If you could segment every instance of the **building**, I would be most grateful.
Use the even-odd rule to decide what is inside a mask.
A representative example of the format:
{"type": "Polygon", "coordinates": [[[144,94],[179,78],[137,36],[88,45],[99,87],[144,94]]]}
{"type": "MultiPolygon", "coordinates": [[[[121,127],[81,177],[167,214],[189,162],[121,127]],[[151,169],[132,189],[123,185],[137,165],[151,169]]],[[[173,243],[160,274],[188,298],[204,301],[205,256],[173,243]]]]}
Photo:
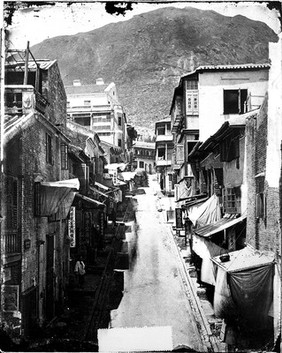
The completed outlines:
{"type": "Polygon", "coordinates": [[[142,170],[150,174],[154,173],[155,169],[155,143],[151,142],[140,141],[136,141],[133,146],[133,150],[134,168],[142,170]]]}
{"type": "Polygon", "coordinates": [[[172,101],[170,112],[172,128],[172,132],[174,137],[174,151],[172,167],[175,175],[174,179],[181,189],[186,189],[192,186],[193,193],[197,192],[196,186],[192,185],[193,175],[188,160],[188,155],[199,141],[204,141],[217,131],[224,122],[234,118],[244,113],[258,108],[262,103],[267,89],[268,79],[269,64],[246,64],[244,65],[230,65],[200,66],[190,73],[181,77],[178,85],[175,89],[172,101]]]}
{"type": "Polygon", "coordinates": [[[88,85],[84,85],[78,80],[74,80],[72,86],[66,86],[67,100],[67,110],[69,119],[79,124],[84,126],[97,133],[101,140],[112,145],[121,150],[121,154],[122,162],[125,162],[127,158],[126,152],[127,148],[127,123],[126,116],[121,105],[118,100],[116,87],[114,83],[107,84],[106,85],[102,79],[97,79],[96,84],[88,85]]]}
{"type": "MultiPolygon", "coordinates": [[[[224,339],[231,349],[247,349],[268,346],[271,351],[279,339],[280,331],[279,321],[281,316],[281,278],[279,274],[281,263],[281,229],[278,220],[281,210],[279,199],[279,185],[281,161],[281,38],[279,43],[270,43],[270,51],[271,65],[264,66],[262,73],[267,74],[267,82],[262,76],[260,93],[257,85],[249,79],[249,84],[254,84],[250,95],[250,88],[246,86],[248,97],[244,111],[229,117],[215,132],[202,142],[197,143],[187,157],[194,177],[193,184],[194,189],[193,196],[205,194],[208,199],[202,199],[196,206],[189,196],[183,206],[191,242],[191,247],[195,265],[198,269],[199,279],[206,288],[212,289],[212,299],[215,315],[224,319],[224,339]],[[255,105],[253,97],[261,99],[255,105]]],[[[223,106],[224,112],[235,112],[230,102],[223,106]]],[[[226,98],[230,92],[223,90],[221,97],[226,98]]]]}
{"type": "Polygon", "coordinates": [[[79,179],[70,179],[68,167],[68,148],[70,141],[59,127],[66,125],[66,96],[57,62],[47,60],[29,61],[25,62],[10,60],[6,65],[5,99],[6,109],[4,132],[4,187],[2,195],[4,201],[2,210],[3,218],[3,227],[1,257],[1,270],[4,275],[1,291],[3,307],[2,322],[11,337],[17,338],[30,336],[35,328],[51,321],[63,306],[69,271],[69,246],[67,228],[67,218],[76,193],[79,188],[79,179]]]}
{"type": "Polygon", "coordinates": [[[173,194],[173,186],[172,179],[173,175],[172,168],[172,157],[174,145],[173,144],[173,136],[171,130],[171,118],[166,118],[155,123],[155,131],[156,139],[155,146],[156,170],[161,189],[168,194],[173,194]]]}

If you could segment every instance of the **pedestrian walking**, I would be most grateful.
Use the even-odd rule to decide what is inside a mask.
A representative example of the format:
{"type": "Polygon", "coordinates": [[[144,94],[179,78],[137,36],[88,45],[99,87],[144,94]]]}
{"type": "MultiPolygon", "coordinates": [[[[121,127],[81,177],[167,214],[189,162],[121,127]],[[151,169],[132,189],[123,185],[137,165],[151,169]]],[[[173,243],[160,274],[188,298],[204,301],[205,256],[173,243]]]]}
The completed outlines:
{"type": "Polygon", "coordinates": [[[86,271],[85,270],[85,265],[83,261],[82,260],[82,256],[80,256],[79,260],[76,262],[74,271],[78,278],[78,283],[80,287],[82,287],[84,283],[85,279],[85,275],[86,271]]]}

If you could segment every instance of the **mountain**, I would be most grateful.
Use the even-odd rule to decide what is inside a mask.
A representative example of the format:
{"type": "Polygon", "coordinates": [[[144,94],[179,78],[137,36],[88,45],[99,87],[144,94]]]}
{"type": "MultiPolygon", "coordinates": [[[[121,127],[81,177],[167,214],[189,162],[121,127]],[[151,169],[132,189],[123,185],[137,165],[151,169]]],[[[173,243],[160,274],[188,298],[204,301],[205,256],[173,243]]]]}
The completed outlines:
{"type": "Polygon", "coordinates": [[[102,77],[106,83],[115,82],[117,87],[119,100],[124,107],[129,122],[133,124],[137,129],[143,127],[153,130],[155,121],[168,117],[174,89],[178,83],[180,76],[187,73],[200,65],[254,63],[263,63],[268,61],[268,43],[277,41],[278,37],[266,24],[241,16],[227,17],[212,11],[199,10],[191,7],[180,9],[172,7],[168,7],[135,16],[130,20],[107,25],[89,32],[68,36],[61,36],[45,40],[30,49],[36,58],[47,59],[57,59],[59,64],[63,81],[67,85],[72,84],[73,79],[80,79],[83,84],[90,84],[95,82],[97,78],[102,77]]]}

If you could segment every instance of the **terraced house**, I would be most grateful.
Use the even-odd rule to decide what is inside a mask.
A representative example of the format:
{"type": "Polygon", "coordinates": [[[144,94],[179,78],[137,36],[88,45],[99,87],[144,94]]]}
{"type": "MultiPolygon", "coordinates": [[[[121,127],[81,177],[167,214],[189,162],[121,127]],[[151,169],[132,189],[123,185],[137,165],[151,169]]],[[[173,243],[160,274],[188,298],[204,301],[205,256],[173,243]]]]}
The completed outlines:
{"type": "Polygon", "coordinates": [[[280,148],[282,139],[280,114],[281,106],[281,37],[278,43],[269,43],[271,64],[223,66],[209,66],[197,68],[194,72],[181,78],[179,87],[175,90],[171,112],[175,146],[175,172],[181,181],[181,176],[190,181],[185,186],[187,197],[177,203],[182,209],[186,232],[189,237],[193,263],[197,269],[198,280],[210,294],[210,298],[216,316],[224,320],[224,341],[232,347],[253,348],[264,345],[274,347],[279,336],[280,304],[280,293],[281,279],[279,273],[281,261],[281,232],[279,221],[281,211],[279,203],[279,184],[281,160],[280,148]],[[191,146],[187,137],[192,135],[192,127],[197,127],[199,139],[191,146]],[[183,154],[177,152],[181,146],[183,154]]]}
{"type": "MultiPolygon", "coordinates": [[[[1,264],[4,275],[1,301],[3,305],[2,317],[6,330],[14,337],[30,336],[32,330],[53,318],[63,303],[68,276],[69,264],[67,235],[67,217],[76,192],[79,188],[79,179],[70,179],[67,160],[68,148],[70,140],[58,127],[66,125],[66,96],[57,61],[44,60],[21,62],[11,57],[6,66],[5,99],[6,110],[4,132],[4,182],[6,186],[3,193],[4,202],[2,212],[4,217],[3,226],[3,247],[1,253],[1,264]]],[[[26,55],[30,54],[27,49],[26,55]]]]}

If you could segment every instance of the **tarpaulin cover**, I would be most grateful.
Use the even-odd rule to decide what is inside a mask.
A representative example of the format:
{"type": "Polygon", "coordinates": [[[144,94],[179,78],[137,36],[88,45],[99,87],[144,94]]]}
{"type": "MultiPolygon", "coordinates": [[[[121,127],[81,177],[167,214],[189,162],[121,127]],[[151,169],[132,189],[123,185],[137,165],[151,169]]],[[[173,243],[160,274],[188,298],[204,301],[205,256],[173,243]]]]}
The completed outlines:
{"type": "Polygon", "coordinates": [[[41,182],[36,185],[37,215],[42,216],[50,216],[57,213],[60,209],[62,212],[61,217],[66,218],[75,196],[75,190],[79,188],[79,183],[78,179],[69,179],[71,180],[66,180],[54,182],[41,182]]]}
{"type": "Polygon", "coordinates": [[[211,260],[212,257],[216,256],[225,252],[225,250],[212,242],[193,234],[193,238],[192,249],[197,255],[202,258],[201,273],[201,281],[215,286],[215,272],[214,268],[215,266],[211,260]]]}
{"type": "Polygon", "coordinates": [[[205,202],[199,207],[198,208],[194,208],[192,212],[189,215],[189,219],[190,219],[194,226],[199,227],[205,226],[205,225],[217,222],[221,217],[221,215],[219,201],[218,197],[215,195],[213,195],[205,202]]]}
{"type": "Polygon", "coordinates": [[[219,267],[217,269],[214,296],[214,300],[213,304],[214,308],[214,312],[216,317],[226,318],[234,316],[236,311],[236,307],[234,302],[233,301],[231,294],[230,288],[227,282],[227,273],[223,268],[219,267]]]}
{"type": "Polygon", "coordinates": [[[247,269],[243,271],[233,272],[229,273],[229,281],[232,297],[238,309],[240,316],[244,318],[247,322],[252,322],[254,325],[259,326],[264,322],[268,315],[273,296],[273,284],[274,264],[268,264],[267,265],[256,268],[247,269]]]}
{"type": "Polygon", "coordinates": [[[279,268],[277,264],[275,264],[275,272],[273,282],[273,301],[269,311],[268,315],[273,317],[274,333],[274,339],[273,343],[275,344],[279,336],[280,332],[280,322],[281,314],[280,316],[281,308],[281,281],[279,268]]]}
{"type": "Polygon", "coordinates": [[[215,288],[214,303],[215,314],[220,317],[225,317],[234,313],[233,308],[236,307],[236,315],[253,327],[257,327],[264,324],[269,312],[273,297],[274,254],[270,253],[263,253],[248,246],[241,250],[229,253],[231,259],[225,262],[221,262],[219,257],[212,258],[213,262],[218,265],[215,288]]]}

